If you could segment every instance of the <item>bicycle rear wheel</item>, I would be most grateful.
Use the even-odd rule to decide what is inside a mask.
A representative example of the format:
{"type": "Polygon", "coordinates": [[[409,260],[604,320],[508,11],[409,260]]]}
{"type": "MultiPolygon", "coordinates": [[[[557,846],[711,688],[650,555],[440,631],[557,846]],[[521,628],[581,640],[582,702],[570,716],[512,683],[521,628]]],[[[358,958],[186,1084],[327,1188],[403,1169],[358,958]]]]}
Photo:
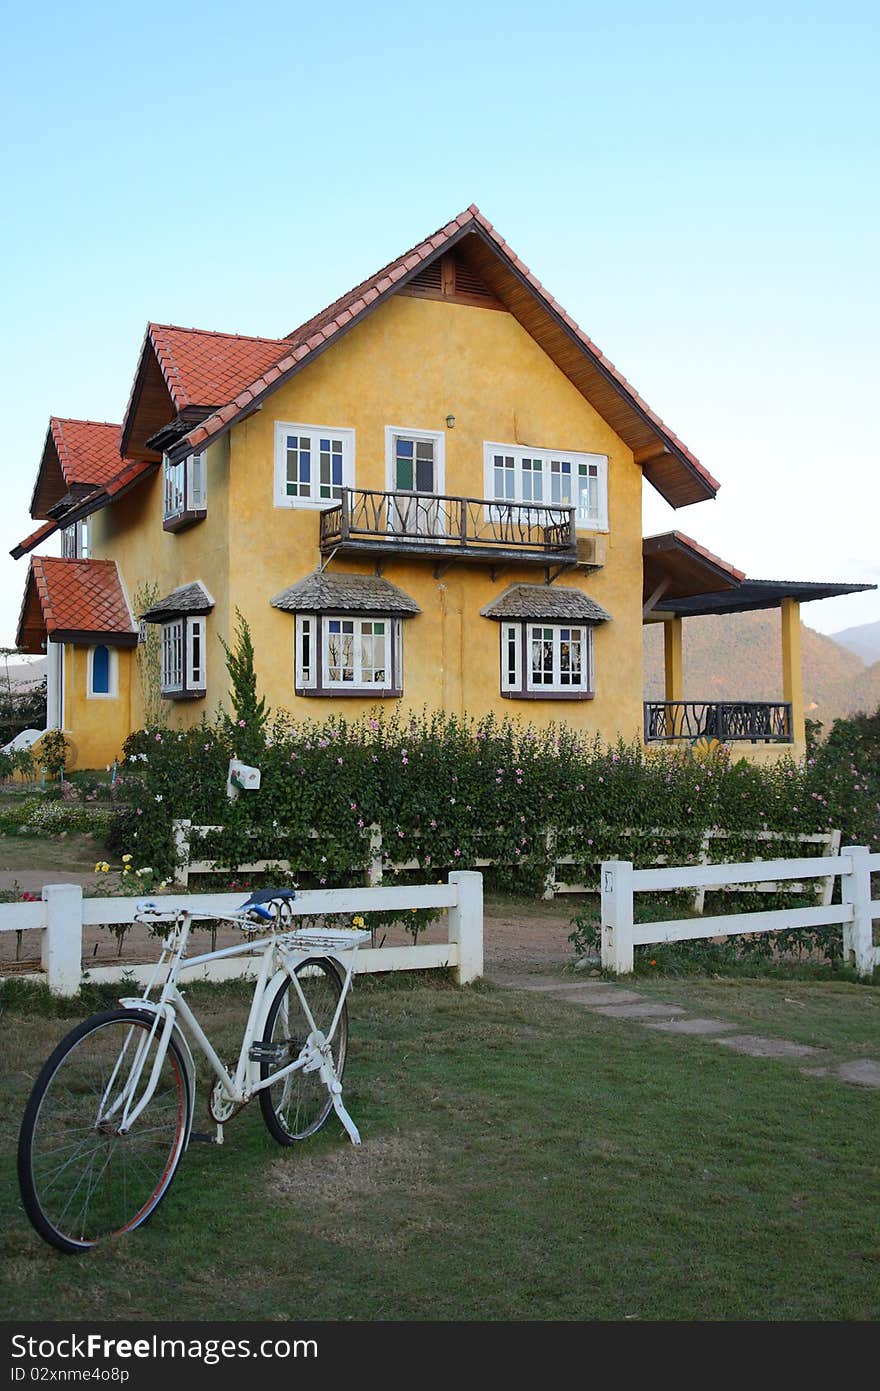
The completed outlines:
{"type": "MultiPolygon", "coordinates": [[[[291,1145],[312,1135],[323,1125],[332,1108],[332,1099],[318,1071],[304,1072],[298,1069],[274,1085],[260,1091],[259,1096],[263,1119],[272,1136],[282,1145],[291,1145]]],[[[276,1060],[261,1062],[261,1079],[297,1059],[306,1043],[311,1029],[298,996],[288,977],[279,987],[269,1009],[263,1044],[280,1046],[276,1060]]],[[[310,958],[299,963],[294,971],[317,1029],[327,1035],[342,991],[342,981],[336,965],[329,958],[310,958]]],[[[331,1050],[337,1076],[341,1081],[347,1054],[348,1030],[347,1005],[343,1004],[331,1050]]]]}
{"type": "Polygon", "coordinates": [[[33,1226],[47,1242],[67,1253],[86,1251],[102,1239],[124,1235],[147,1220],[168,1190],[184,1150],[192,1101],[185,1064],[173,1037],[162,1063],[153,1097],[127,1133],[119,1134],[121,1107],[118,1103],[139,1050],[145,1055],[137,1095],[142,1096],[156,1060],[158,1039],[150,1039],[153,1014],[122,1009],[91,1016],[61,1041],[42,1068],[26,1107],[19,1136],[18,1171],[23,1204],[33,1226]]]}

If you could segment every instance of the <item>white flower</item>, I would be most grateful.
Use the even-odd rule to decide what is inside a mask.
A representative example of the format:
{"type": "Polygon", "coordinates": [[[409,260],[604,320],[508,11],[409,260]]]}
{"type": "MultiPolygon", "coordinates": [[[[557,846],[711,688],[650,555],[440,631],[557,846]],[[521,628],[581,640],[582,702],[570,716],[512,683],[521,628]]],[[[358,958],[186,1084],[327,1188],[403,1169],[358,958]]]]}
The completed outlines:
{"type": "Polygon", "coordinates": [[[157,803],[161,803],[163,800],[163,795],[161,794],[156,794],[155,799],[157,803]]]}

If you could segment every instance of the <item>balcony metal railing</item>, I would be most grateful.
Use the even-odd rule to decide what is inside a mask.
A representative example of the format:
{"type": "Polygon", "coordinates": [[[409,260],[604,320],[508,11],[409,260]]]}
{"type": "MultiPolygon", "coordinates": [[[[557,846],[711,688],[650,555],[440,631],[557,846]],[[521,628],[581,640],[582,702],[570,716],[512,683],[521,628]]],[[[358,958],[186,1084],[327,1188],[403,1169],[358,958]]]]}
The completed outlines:
{"type": "Polygon", "coordinates": [[[667,742],[696,739],[701,737],[716,738],[723,742],[739,741],[789,743],[793,741],[791,704],[783,702],[727,701],[645,701],[644,706],[644,730],[646,742],[667,742]]]}
{"type": "Polygon", "coordinates": [[[453,496],[365,490],[343,489],[340,504],[322,511],[320,519],[320,544],[322,553],[347,544],[353,549],[412,550],[421,549],[432,555],[449,552],[478,558],[480,554],[511,553],[538,558],[576,559],[575,509],[571,506],[522,503],[453,496]]]}

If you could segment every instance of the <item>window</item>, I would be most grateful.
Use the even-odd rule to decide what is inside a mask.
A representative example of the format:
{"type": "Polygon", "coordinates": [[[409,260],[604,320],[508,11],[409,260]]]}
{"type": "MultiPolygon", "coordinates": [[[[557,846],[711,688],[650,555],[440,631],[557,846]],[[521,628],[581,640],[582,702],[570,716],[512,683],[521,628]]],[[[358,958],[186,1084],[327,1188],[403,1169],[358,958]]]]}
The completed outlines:
{"type": "Polygon", "coordinates": [[[575,506],[575,524],[582,529],[608,530],[607,481],[607,456],[602,455],[529,449],[508,445],[487,443],[484,447],[485,486],[487,498],[520,503],[534,502],[546,506],[575,506]]]}
{"type": "Polygon", "coordinates": [[[87,656],[87,698],[115,698],[117,694],[117,652],[104,644],[89,649],[87,656]]]}
{"type": "Polygon", "coordinates": [[[88,519],[83,519],[63,529],[61,533],[62,553],[62,558],[89,558],[89,540],[88,519]]]}
{"type": "Polygon", "coordinates": [[[443,494],[445,485],[445,434],[439,431],[418,431],[386,426],[386,489],[401,496],[388,500],[388,530],[395,532],[430,537],[445,532],[446,519],[442,503],[422,502],[418,499],[443,494]]]}
{"type": "Polygon", "coordinates": [[[354,486],[354,430],[276,422],[275,433],[275,505],[281,507],[329,507],[340,501],[344,489],[354,486]]]}
{"type": "Polygon", "coordinates": [[[173,530],[201,519],[206,515],[206,453],[192,454],[174,464],[167,455],[163,456],[164,495],[163,516],[166,529],[173,530]]]}
{"type": "Polygon", "coordinates": [[[161,694],[170,698],[191,698],[205,695],[206,689],[205,648],[205,619],[201,617],[183,617],[162,624],[161,667],[161,694]]]}
{"type": "Polygon", "coordinates": [[[501,694],[516,698],[564,697],[587,698],[593,694],[593,629],[591,625],[567,625],[525,622],[501,623],[501,694]]]}
{"type": "Polygon", "coordinates": [[[402,691],[402,660],[401,619],[388,617],[337,615],[297,615],[296,627],[295,690],[300,695],[356,694],[381,697],[400,695],[402,691]]]}

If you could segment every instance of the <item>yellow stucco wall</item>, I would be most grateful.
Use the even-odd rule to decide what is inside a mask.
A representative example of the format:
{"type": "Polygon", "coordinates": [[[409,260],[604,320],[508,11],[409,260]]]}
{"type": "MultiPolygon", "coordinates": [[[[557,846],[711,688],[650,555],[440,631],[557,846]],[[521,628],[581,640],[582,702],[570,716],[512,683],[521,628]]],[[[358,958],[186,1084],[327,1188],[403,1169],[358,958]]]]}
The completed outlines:
{"type": "MultiPolygon", "coordinates": [[[[593,573],[571,572],[557,582],[583,589],[613,616],[595,632],[595,699],[590,701],[509,700],[500,696],[499,624],[481,617],[478,610],[514,582],[542,583],[542,569],[513,566],[493,580],[487,566],[456,564],[435,580],[432,562],[398,558],[387,562],[383,574],[417,600],[423,613],[404,624],[404,709],[441,708],[459,713],[513,715],[540,725],[559,720],[609,739],[636,736],[642,727],[641,474],[628,449],[510,314],[400,295],[384,305],[278,391],[208,453],[208,517],[182,534],[162,531],[162,471],[92,520],[92,554],[117,559],[131,604],[145,579],[155,581],[160,595],[199,578],[216,601],[208,622],[208,695],[205,701],[168,703],[169,723],[182,728],[225,701],[228,682],[219,637],[229,637],[236,605],[251,625],[261,688],[272,707],[290,710],[297,718],[323,718],[336,710],[352,718],[371,706],[372,700],[297,698],[293,689],[293,616],[270,607],[271,596],[310,573],[319,562],[319,513],[313,509],[276,508],[273,503],[275,421],[354,429],[356,433],[355,487],[386,488],[385,426],[445,432],[445,493],[485,497],[483,441],[590,452],[608,455],[609,527],[605,568],[593,573]]],[[[82,744],[100,765],[118,752],[118,725],[112,721],[82,744]]],[[[76,738],[94,719],[76,693],[84,683],[68,682],[67,721],[76,738]]],[[[130,661],[130,728],[142,724],[143,708],[136,657],[130,661]]],[[[359,563],[334,561],[331,569],[374,573],[371,559],[359,563]]],[[[384,700],[386,712],[399,702],[384,700]]]]}
{"type": "Polygon", "coordinates": [[[64,651],[64,729],[73,746],[73,756],[68,765],[76,769],[103,767],[121,752],[123,742],[132,727],[132,713],[130,697],[133,654],[130,649],[112,649],[112,660],[115,664],[115,695],[88,697],[88,680],[89,648],[67,644],[64,651]]]}
{"type": "MultiPolygon", "coordinates": [[[[595,635],[596,700],[584,702],[512,701],[501,697],[498,623],[481,617],[479,610],[513,582],[542,583],[544,571],[527,566],[509,568],[493,582],[488,566],[456,564],[435,580],[432,562],[396,558],[385,565],[383,575],[413,597],[423,612],[404,624],[405,708],[515,715],[542,725],[557,720],[610,737],[636,735],[641,727],[641,473],[627,448],[512,317],[506,313],[398,296],[271,397],[260,411],[231,432],[230,507],[239,535],[260,540],[258,546],[234,546],[230,561],[231,590],[252,628],[262,684],[270,704],[318,720],[338,709],[354,717],[373,702],[354,699],[297,698],[293,692],[293,617],[271,608],[267,600],[317,567],[319,524],[315,510],[273,507],[274,437],[276,420],[356,430],[355,487],[386,489],[385,427],[445,432],[445,493],[484,497],[484,440],[606,454],[609,458],[609,529],[606,567],[592,575],[573,571],[558,582],[589,592],[612,616],[614,622],[600,626],[595,635]],[[453,430],[444,424],[449,414],[456,418],[453,430]]],[[[368,557],[362,563],[333,561],[332,570],[374,573],[368,557]]]]}

